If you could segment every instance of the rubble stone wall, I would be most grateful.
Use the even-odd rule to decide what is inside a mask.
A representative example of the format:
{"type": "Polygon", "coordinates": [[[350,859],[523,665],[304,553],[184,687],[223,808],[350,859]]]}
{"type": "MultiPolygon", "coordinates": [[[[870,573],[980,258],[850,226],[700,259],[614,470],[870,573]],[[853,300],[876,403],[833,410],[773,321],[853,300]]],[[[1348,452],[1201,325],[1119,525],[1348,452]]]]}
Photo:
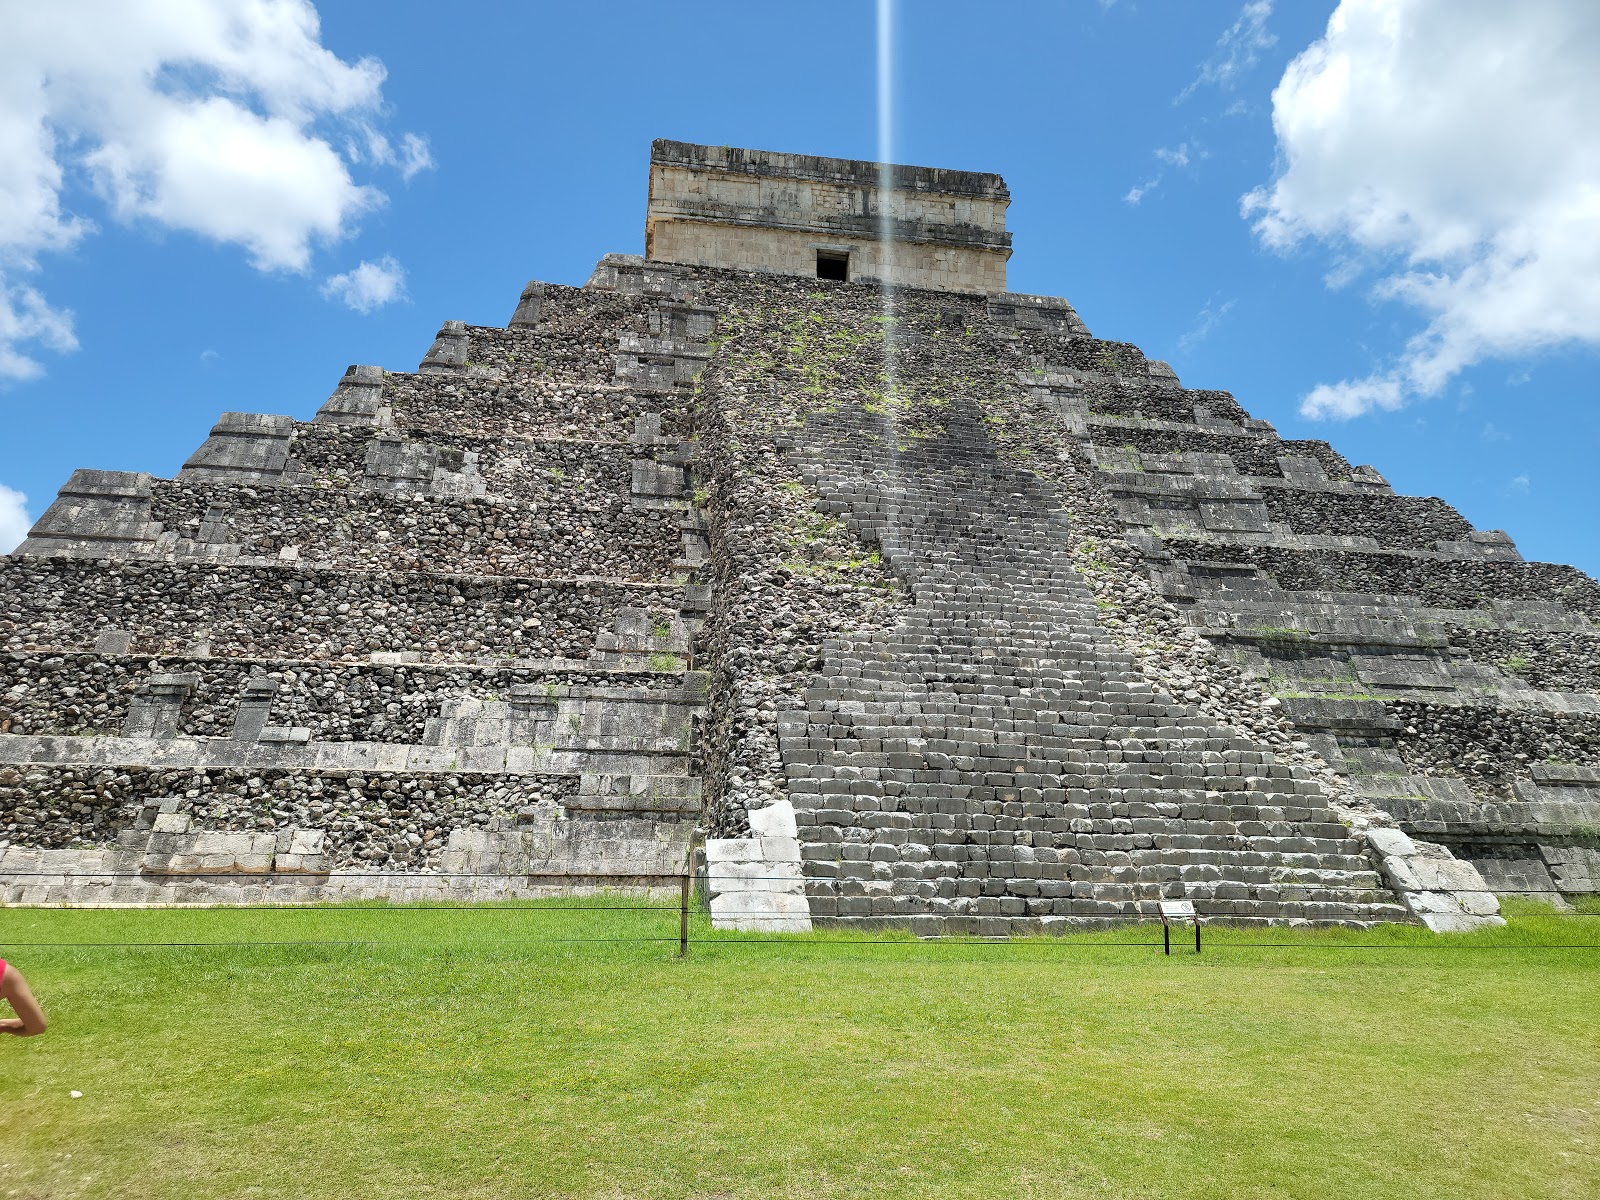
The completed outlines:
{"type": "Polygon", "coordinates": [[[111,843],[120,831],[150,825],[157,811],[178,812],[210,830],[264,832],[305,829],[325,832],[324,851],[332,867],[361,864],[390,869],[435,865],[453,829],[486,827],[515,817],[516,809],[545,802],[560,804],[576,796],[578,780],[569,776],[356,774],[236,769],[96,768],[65,766],[0,767],[0,829],[11,842],[39,848],[64,848],[87,842],[111,843]]]}
{"type": "Polygon", "coordinates": [[[213,536],[235,547],[240,557],[273,558],[292,547],[300,560],[323,566],[369,567],[381,564],[392,570],[432,569],[486,576],[559,574],[576,567],[580,573],[629,580],[651,580],[668,574],[682,547],[677,524],[670,514],[634,508],[625,478],[619,490],[606,493],[564,489],[559,499],[548,492],[540,498],[422,498],[315,489],[272,489],[165,482],[155,487],[152,513],[168,530],[196,532],[209,514],[225,526],[213,536]]]}
{"type": "Polygon", "coordinates": [[[619,609],[631,603],[676,604],[682,594],[669,587],[631,588],[614,583],[394,572],[348,573],[315,568],[11,557],[0,562],[0,590],[7,606],[0,614],[0,646],[20,650],[34,645],[86,650],[107,627],[130,633],[134,650],[187,653],[198,640],[208,643],[213,653],[260,657],[277,652],[306,658],[364,656],[375,651],[583,659],[619,609]]]}
{"type": "Polygon", "coordinates": [[[705,597],[692,578],[705,549],[683,465],[688,380],[701,363],[712,314],[622,286],[576,289],[530,283],[505,330],[447,321],[413,373],[352,366],[314,420],[226,413],[175,481],[119,472],[78,472],[19,553],[0,565],[0,902],[170,903],[513,897],[562,885],[660,887],[685,871],[702,792],[690,763],[704,677],[688,670],[705,597]]]}
{"type": "Polygon", "coordinates": [[[229,736],[245,686],[251,679],[266,678],[275,685],[268,716],[271,724],[306,729],[311,739],[322,742],[420,743],[428,720],[438,715],[442,701],[465,697],[508,698],[517,687],[625,687],[635,691],[664,692],[678,687],[676,676],[637,671],[548,665],[481,665],[175,657],[36,651],[0,653],[0,733],[67,736],[112,735],[122,729],[139,689],[154,675],[191,675],[195,681],[181,708],[175,728],[176,736],[200,737],[229,736]]]}
{"type": "Polygon", "coordinates": [[[1573,568],[1558,564],[1440,559],[1420,556],[1385,555],[1265,546],[1253,546],[1174,539],[1167,544],[1173,555],[1193,561],[1250,564],[1269,574],[1279,587],[1289,591],[1362,593],[1413,596],[1429,607],[1471,609],[1498,600],[1536,600],[1555,598],[1587,616],[1600,616],[1600,584],[1573,568]]]}

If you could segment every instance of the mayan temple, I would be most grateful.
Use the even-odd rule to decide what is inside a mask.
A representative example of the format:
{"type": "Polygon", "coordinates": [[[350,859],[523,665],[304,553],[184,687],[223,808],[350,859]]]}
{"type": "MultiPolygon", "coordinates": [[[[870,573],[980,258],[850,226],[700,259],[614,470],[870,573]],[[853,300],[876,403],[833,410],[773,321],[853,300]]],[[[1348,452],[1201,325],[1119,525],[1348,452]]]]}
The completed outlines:
{"type": "Polygon", "coordinates": [[[1284,440],[1223,391],[1190,389],[1131,344],[1094,337],[1067,300],[1006,291],[1008,190],[998,176],[656,141],[651,154],[645,256],[606,254],[583,288],[530,282],[502,327],[446,321],[414,370],[351,365],[313,419],[225,412],[173,479],[107,469],[77,470],[0,573],[0,898],[9,903],[132,904],[509,897],[621,880],[668,887],[694,863],[718,923],[787,930],[823,923],[892,923],[922,933],[1025,934],[1153,915],[1160,900],[1188,899],[1211,920],[1349,924],[1419,920],[1446,932],[1500,920],[1498,895],[1592,894],[1600,871],[1600,584],[1571,567],[1525,562],[1504,533],[1476,530],[1443,500],[1403,496],[1322,441],[1284,440]]]}

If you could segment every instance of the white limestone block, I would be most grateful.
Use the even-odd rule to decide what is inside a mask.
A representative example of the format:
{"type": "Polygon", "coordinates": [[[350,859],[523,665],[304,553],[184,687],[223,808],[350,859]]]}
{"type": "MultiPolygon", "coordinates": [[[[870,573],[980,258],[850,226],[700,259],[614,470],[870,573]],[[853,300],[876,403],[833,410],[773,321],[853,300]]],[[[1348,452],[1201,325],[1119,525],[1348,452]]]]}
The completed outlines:
{"type": "Polygon", "coordinates": [[[1381,866],[1397,890],[1405,892],[1421,891],[1424,887],[1417,875],[1412,869],[1408,859],[1398,855],[1384,857],[1381,866]]]}
{"type": "Polygon", "coordinates": [[[756,892],[730,892],[712,899],[710,906],[714,927],[754,932],[777,933],[802,933],[811,931],[810,907],[804,896],[756,892]]]}
{"type": "Polygon", "coordinates": [[[799,862],[801,857],[798,840],[791,837],[761,837],[759,841],[761,859],[770,863],[799,862]]]}
{"type": "Polygon", "coordinates": [[[1424,890],[1454,892],[1487,890],[1481,875],[1470,862],[1454,859],[1419,858],[1408,859],[1410,868],[1415,872],[1424,890]]]}
{"type": "Polygon", "coordinates": [[[1415,913],[1425,919],[1431,914],[1439,914],[1460,913],[1461,907],[1449,894],[1431,891],[1407,892],[1404,898],[1415,913]]]}
{"type": "Polygon", "coordinates": [[[751,810],[748,815],[752,831],[757,838],[797,838],[797,826],[792,802],[783,800],[761,809],[751,810]]]}
{"type": "Polygon", "coordinates": [[[1478,917],[1464,912],[1458,907],[1452,912],[1431,911],[1419,914],[1426,927],[1435,933],[1461,933],[1470,932],[1487,924],[1504,924],[1503,919],[1478,917]]]}
{"type": "Polygon", "coordinates": [[[734,891],[768,891],[776,893],[798,893],[803,891],[803,880],[798,863],[775,863],[757,861],[722,863],[707,868],[706,876],[708,889],[712,896],[734,891]]]}
{"type": "Polygon", "coordinates": [[[748,839],[708,839],[705,848],[707,863],[724,862],[759,861],[763,856],[761,842],[753,837],[748,839]]]}
{"type": "Polygon", "coordinates": [[[229,856],[248,855],[251,850],[251,842],[249,834],[239,832],[208,830],[196,832],[188,849],[189,853],[199,856],[229,856]]]}
{"type": "Polygon", "coordinates": [[[458,827],[450,832],[447,842],[447,851],[473,852],[485,852],[489,849],[490,837],[489,831],[475,828],[458,827]]]}
{"type": "Polygon", "coordinates": [[[1410,837],[1398,829],[1373,827],[1366,831],[1366,839],[1371,846],[1381,854],[1387,856],[1392,855],[1411,856],[1417,852],[1417,847],[1410,837]]]}
{"type": "Polygon", "coordinates": [[[1500,909],[1498,899],[1493,893],[1485,891],[1460,891],[1455,896],[1465,912],[1481,917],[1498,917],[1500,909]]]}

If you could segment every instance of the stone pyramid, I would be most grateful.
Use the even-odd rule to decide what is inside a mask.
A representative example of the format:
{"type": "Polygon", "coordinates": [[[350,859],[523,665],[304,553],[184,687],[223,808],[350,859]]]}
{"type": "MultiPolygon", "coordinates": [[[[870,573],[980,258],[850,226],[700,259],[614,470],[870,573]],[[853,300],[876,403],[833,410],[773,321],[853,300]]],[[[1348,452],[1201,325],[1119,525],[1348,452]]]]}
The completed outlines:
{"type": "Polygon", "coordinates": [[[0,573],[0,899],[28,903],[152,903],[504,897],[594,885],[668,887],[694,862],[718,924],[792,930],[817,922],[903,925],[922,933],[1014,934],[1155,915],[1163,901],[1189,901],[1208,920],[1351,924],[1414,919],[1448,931],[1499,919],[1495,892],[1560,898],[1592,891],[1600,860],[1600,585],[1571,568],[1523,562],[1504,534],[1477,532],[1443,501],[1403,497],[1320,442],[1283,441],[1224,392],[1191,390],[1131,345],[1094,338],[1065,301],[1004,291],[1006,189],[997,175],[894,166],[886,200],[877,164],[656,142],[645,256],[607,255],[583,289],[530,283],[505,328],[446,323],[414,373],[352,366],[313,420],[226,413],[176,478],[79,470],[0,573]]]}

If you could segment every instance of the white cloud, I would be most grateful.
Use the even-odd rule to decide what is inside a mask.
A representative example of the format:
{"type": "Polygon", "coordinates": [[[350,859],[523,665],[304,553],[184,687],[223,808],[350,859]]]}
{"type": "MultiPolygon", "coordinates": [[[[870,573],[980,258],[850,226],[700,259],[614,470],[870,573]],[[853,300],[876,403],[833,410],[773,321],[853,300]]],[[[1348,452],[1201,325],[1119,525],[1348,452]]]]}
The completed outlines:
{"type": "Polygon", "coordinates": [[[404,296],[405,273],[400,263],[391,256],[385,256],[376,263],[363,261],[351,271],[330,277],[324,284],[322,290],[324,296],[338,300],[358,312],[366,314],[404,296]]]}
{"type": "Polygon", "coordinates": [[[1208,301],[1196,318],[1195,324],[1177,340],[1180,351],[1187,352],[1210,336],[1219,326],[1237,302],[1231,298],[1219,304],[1208,301]]]}
{"type": "Polygon", "coordinates": [[[1158,186],[1161,180],[1159,175],[1141,184],[1130,188],[1123,198],[1124,202],[1130,205],[1137,206],[1148,192],[1158,186]]]}
{"type": "Polygon", "coordinates": [[[436,166],[427,140],[413,133],[406,133],[402,138],[400,150],[397,156],[397,163],[404,180],[408,181],[421,171],[432,169],[436,166]]]}
{"type": "Polygon", "coordinates": [[[1312,419],[1348,419],[1375,409],[1392,410],[1400,408],[1405,403],[1400,385],[1396,380],[1377,377],[1371,377],[1359,380],[1347,380],[1334,384],[1319,384],[1301,401],[1300,414],[1312,419]]]}
{"type": "Polygon", "coordinates": [[[0,275],[0,383],[30,379],[42,374],[44,368],[38,361],[19,350],[19,346],[38,343],[59,352],[68,352],[77,348],[71,312],[53,309],[36,290],[24,284],[8,285],[0,275]]]}
{"type": "Polygon", "coordinates": [[[1530,477],[1526,474],[1520,474],[1511,478],[1506,485],[1506,490],[1511,493],[1518,494],[1527,494],[1530,489],[1530,477]]]}
{"type": "Polygon", "coordinates": [[[362,142],[347,141],[347,155],[355,162],[367,161],[376,165],[395,166],[407,182],[419,172],[436,167],[427,140],[411,133],[403,134],[398,150],[383,134],[369,127],[362,128],[362,142]]]}
{"type": "Polygon", "coordinates": [[[1546,0],[1540,4],[1508,5],[1496,0],[1342,0],[1323,37],[1290,64],[1272,97],[1282,170],[1275,181],[1246,195],[1242,208],[1267,246],[1283,249],[1317,238],[1341,258],[1386,264],[1372,295],[1413,307],[1427,322],[1387,367],[1365,378],[1317,387],[1302,402],[1302,413],[1314,417],[1350,417],[1439,392],[1458,372],[1485,359],[1525,355],[1566,343],[1600,344],[1600,137],[1593,114],[1600,110],[1600,23],[1591,0],[1546,0]]]}
{"type": "Polygon", "coordinates": [[[1352,256],[1336,259],[1330,268],[1323,276],[1324,285],[1330,290],[1337,291],[1343,289],[1355,281],[1368,269],[1369,265],[1360,258],[1352,256]]]}
{"type": "Polygon", "coordinates": [[[1181,168],[1189,165],[1192,151],[1194,156],[1202,159],[1208,157],[1208,153],[1203,147],[1197,146],[1191,151],[1190,143],[1184,142],[1175,147],[1159,147],[1153,151],[1154,156],[1166,166],[1158,169],[1155,175],[1144,182],[1129,189],[1123,198],[1124,202],[1136,207],[1146,195],[1160,186],[1164,180],[1167,166],[1181,168]]]}
{"type": "Polygon", "coordinates": [[[1273,10],[1273,0],[1247,0],[1234,22],[1220,37],[1210,57],[1202,64],[1199,75],[1175,99],[1174,103],[1182,102],[1204,85],[1232,88],[1243,74],[1256,65],[1261,52],[1275,44],[1277,39],[1266,27],[1273,10]]]}
{"type": "Polygon", "coordinates": [[[27,495],[0,484],[0,554],[8,553],[21,543],[33,523],[26,509],[27,495]]]}
{"type": "Polygon", "coordinates": [[[347,63],[321,45],[318,15],[310,0],[51,0],[50,4],[3,0],[6,37],[0,41],[0,297],[0,376],[27,378],[41,369],[22,347],[40,346],[59,351],[73,348],[70,319],[18,278],[38,270],[40,254],[72,248],[95,227],[71,205],[92,198],[77,186],[85,182],[121,223],[145,222],[243,248],[258,270],[306,271],[315,246],[347,237],[360,217],[386,199],[380,189],[352,177],[350,162],[393,167],[407,178],[432,164],[426,141],[412,134],[401,135],[398,150],[371,126],[381,108],[384,67],[370,58],[347,63]],[[334,148],[338,129],[371,131],[383,153],[346,157],[334,148]]]}

